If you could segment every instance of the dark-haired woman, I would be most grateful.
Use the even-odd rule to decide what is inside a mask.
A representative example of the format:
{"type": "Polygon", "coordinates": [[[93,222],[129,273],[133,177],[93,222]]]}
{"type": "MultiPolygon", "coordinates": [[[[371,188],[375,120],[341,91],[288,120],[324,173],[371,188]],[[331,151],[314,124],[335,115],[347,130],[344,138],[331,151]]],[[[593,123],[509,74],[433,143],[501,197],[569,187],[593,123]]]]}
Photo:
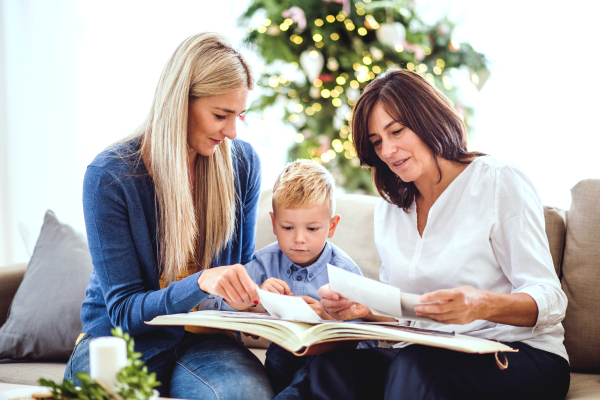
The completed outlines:
{"type": "MultiPolygon", "coordinates": [[[[520,351],[506,354],[510,366],[503,371],[497,366],[493,354],[477,355],[418,345],[356,350],[339,350],[317,357],[310,367],[310,389],[314,399],[360,399],[563,399],[567,392],[570,380],[568,358],[563,342],[564,331],[561,322],[568,302],[554,271],[545,231],[542,203],[531,181],[519,167],[499,161],[480,153],[467,151],[465,126],[447,98],[418,74],[407,71],[391,71],[371,83],[357,102],[353,118],[353,137],[360,162],[372,170],[372,177],[382,199],[375,212],[375,240],[382,262],[379,279],[408,293],[421,294],[421,304],[415,307],[416,314],[440,323],[411,322],[412,326],[450,331],[500,341],[520,351]]],[[[331,315],[340,319],[360,318],[372,321],[394,321],[390,318],[374,315],[367,307],[343,298],[325,285],[320,290],[323,305],[331,315]]]]}

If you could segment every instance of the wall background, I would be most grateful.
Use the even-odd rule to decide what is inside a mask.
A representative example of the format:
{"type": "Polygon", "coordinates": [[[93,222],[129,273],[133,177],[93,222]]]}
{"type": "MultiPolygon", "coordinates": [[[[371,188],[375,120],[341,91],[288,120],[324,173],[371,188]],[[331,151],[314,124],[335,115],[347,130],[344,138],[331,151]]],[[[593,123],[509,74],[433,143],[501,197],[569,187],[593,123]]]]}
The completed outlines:
{"type": "MultiPolygon", "coordinates": [[[[18,230],[18,222],[24,220],[41,220],[46,210],[51,209],[65,222],[82,228],[81,184],[86,167],[95,155],[111,143],[131,132],[146,116],[162,67],[179,43],[188,36],[201,31],[215,31],[228,35],[235,43],[243,37],[243,28],[236,26],[237,17],[245,7],[245,0],[222,0],[217,3],[200,0],[181,0],[177,2],[131,0],[94,2],[78,0],[0,0],[0,265],[28,260],[18,230]]],[[[600,109],[598,71],[600,67],[600,55],[595,49],[598,35],[594,26],[597,6],[592,2],[574,0],[568,4],[541,0],[489,3],[472,0],[418,0],[427,18],[434,19],[446,13],[462,24],[456,32],[457,39],[468,41],[492,60],[491,77],[481,92],[468,85],[464,94],[478,111],[470,147],[523,166],[536,185],[544,203],[568,209],[570,205],[569,189],[582,178],[600,178],[598,163],[599,128],[595,118],[600,109]]],[[[258,150],[263,162],[263,187],[270,187],[286,160],[285,149],[293,142],[294,130],[281,124],[278,109],[261,115],[250,115],[238,127],[239,136],[251,142],[258,150]]],[[[251,61],[260,69],[260,61],[250,54],[251,61]]]]}

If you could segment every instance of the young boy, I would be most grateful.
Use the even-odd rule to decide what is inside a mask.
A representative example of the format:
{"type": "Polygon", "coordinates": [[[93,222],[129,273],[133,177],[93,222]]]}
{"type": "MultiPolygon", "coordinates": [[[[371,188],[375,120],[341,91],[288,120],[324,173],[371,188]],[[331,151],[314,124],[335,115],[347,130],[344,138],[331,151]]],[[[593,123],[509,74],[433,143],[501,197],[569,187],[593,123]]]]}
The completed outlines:
{"type": "MultiPolygon", "coordinates": [[[[332,319],[321,306],[318,290],[321,286],[328,283],[327,263],[331,264],[362,276],[360,269],[347,254],[326,240],[333,236],[341,217],[335,214],[335,185],[333,177],[325,168],[311,160],[298,160],[287,165],[274,184],[271,218],[277,241],[256,252],[252,261],[245,266],[249,275],[263,290],[288,295],[301,296],[322,319],[332,319]]],[[[310,361],[311,357],[297,357],[272,342],[267,352],[265,366],[275,393],[279,393],[291,383],[295,373],[310,361]]],[[[252,305],[229,304],[238,309],[247,309],[252,305]]]]}

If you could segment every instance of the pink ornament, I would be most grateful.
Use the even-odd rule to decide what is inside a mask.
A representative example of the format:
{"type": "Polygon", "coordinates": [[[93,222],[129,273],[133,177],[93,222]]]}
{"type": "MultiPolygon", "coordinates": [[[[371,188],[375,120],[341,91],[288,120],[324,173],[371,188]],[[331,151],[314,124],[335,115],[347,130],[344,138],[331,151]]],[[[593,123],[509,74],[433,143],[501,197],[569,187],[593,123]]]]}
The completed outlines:
{"type": "Polygon", "coordinates": [[[413,44],[411,44],[405,41],[402,45],[405,51],[413,52],[416,60],[421,61],[425,58],[425,55],[423,50],[420,46],[413,44]]]}
{"type": "Polygon", "coordinates": [[[282,12],[282,16],[285,18],[291,18],[294,22],[298,24],[298,28],[303,29],[306,27],[306,19],[304,11],[299,7],[298,6],[294,6],[289,9],[282,12]]]}
{"type": "Polygon", "coordinates": [[[343,4],[343,11],[346,15],[350,15],[350,0],[323,0],[323,2],[334,2],[339,4],[343,4]]]}

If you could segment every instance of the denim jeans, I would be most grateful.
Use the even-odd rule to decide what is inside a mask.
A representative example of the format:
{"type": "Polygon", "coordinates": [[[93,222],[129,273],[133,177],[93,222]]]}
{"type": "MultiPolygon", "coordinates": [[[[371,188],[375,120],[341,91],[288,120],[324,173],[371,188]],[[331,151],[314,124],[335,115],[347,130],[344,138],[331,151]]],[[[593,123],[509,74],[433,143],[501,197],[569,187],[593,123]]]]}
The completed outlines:
{"type": "MultiPolygon", "coordinates": [[[[244,345],[234,338],[224,335],[198,335],[186,332],[180,343],[174,348],[164,352],[146,361],[149,372],[156,372],[158,380],[162,383],[158,389],[162,397],[189,399],[272,399],[273,393],[263,365],[244,345]]],[[[80,384],[74,376],[76,372],[89,372],[89,342],[93,337],[86,334],[75,348],[65,370],[65,378],[80,384]]]]}
{"type": "Polygon", "coordinates": [[[274,392],[278,396],[281,392],[286,391],[285,396],[275,397],[278,399],[286,397],[288,392],[292,393],[300,392],[304,393],[307,389],[306,384],[306,377],[309,371],[308,366],[315,356],[297,356],[274,343],[271,343],[266,353],[266,358],[265,365],[268,377],[274,392]]]}

